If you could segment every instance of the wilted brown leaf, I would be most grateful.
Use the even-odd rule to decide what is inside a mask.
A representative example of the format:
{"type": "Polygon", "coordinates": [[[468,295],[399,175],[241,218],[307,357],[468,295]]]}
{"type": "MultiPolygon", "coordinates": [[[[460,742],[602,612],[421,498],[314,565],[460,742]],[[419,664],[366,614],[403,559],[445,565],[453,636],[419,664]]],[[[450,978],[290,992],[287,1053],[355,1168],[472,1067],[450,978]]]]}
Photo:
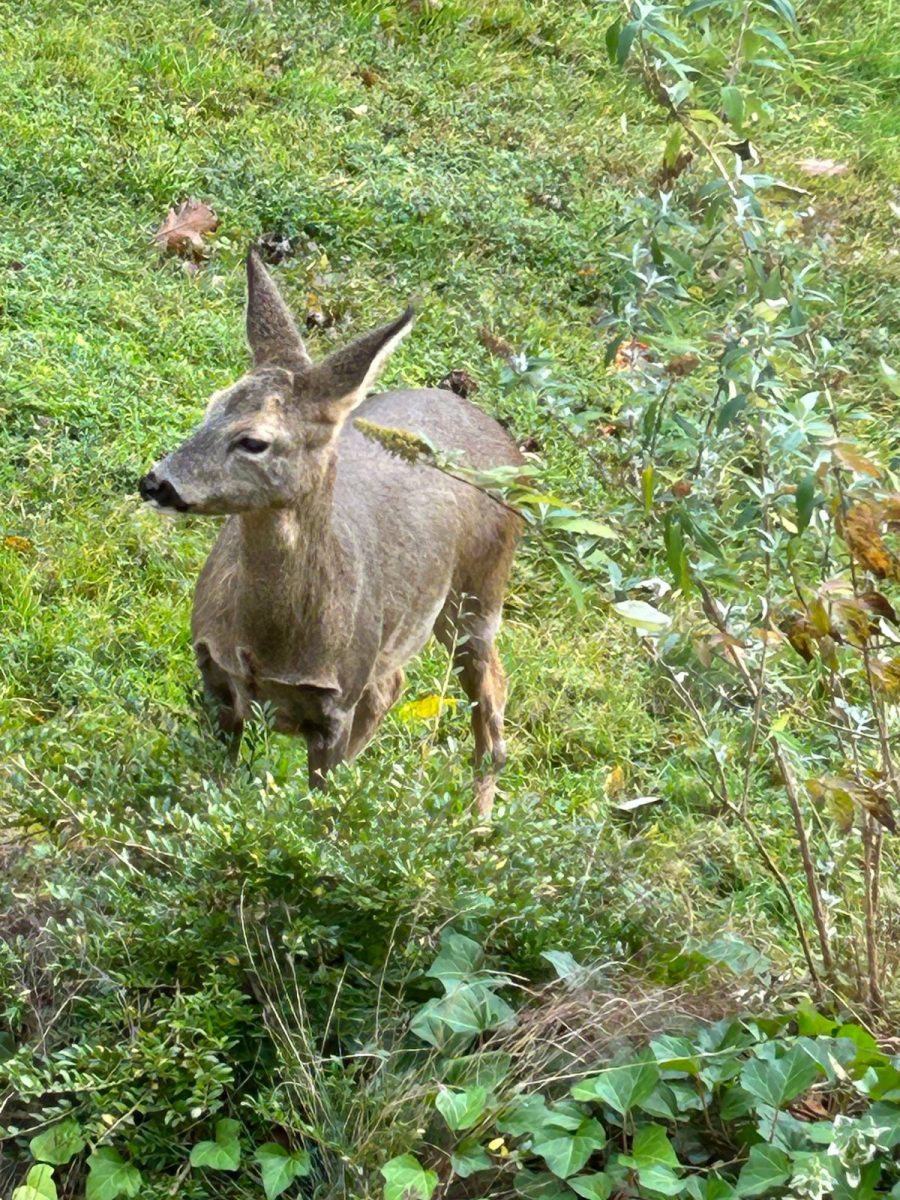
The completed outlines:
{"type": "Polygon", "coordinates": [[[437,384],[440,388],[449,390],[464,398],[471,396],[478,388],[478,383],[470,373],[463,369],[453,369],[437,384]]]}
{"type": "Polygon", "coordinates": [[[813,800],[824,804],[843,832],[848,832],[853,822],[853,805],[860,807],[882,825],[893,833],[897,832],[896,821],[883,784],[875,781],[863,783],[856,779],[827,775],[807,781],[807,790],[813,800]]]}
{"type": "Polygon", "coordinates": [[[692,481],[685,479],[675,481],[672,485],[671,490],[676,498],[682,499],[691,494],[693,486],[692,481]]]}
{"type": "Polygon", "coordinates": [[[372,68],[366,67],[362,67],[353,72],[367,88],[371,88],[382,82],[382,76],[372,68]]]}
{"type": "Polygon", "coordinates": [[[879,691],[883,693],[888,700],[896,702],[900,699],[900,660],[896,659],[871,658],[869,664],[874,682],[879,691]]]}
{"type": "Polygon", "coordinates": [[[672,358],[666,365],[665,370],[665,374],[672,378],[680,378],[689,374],[695,370],[699,363],[697,355],[690,353],[686,353],[672,358]]]}
{"type": "Polygon", "coordinates": [[[848,164],[829,159],[810,158],[798,162],[799,169],[809,176],[824,176],[828,177],[844,175],[849,169],[848,164]]]}
{"type": "Polygon", "coordinates": [[[880,468],[862,455],[858,451],[854,446],[843,442],[835,442],[830,444],[833,456],[837,463],[860,474],[866,475],[873,478],[879,478],[881,474],[880,468]]]}
{"type": "Polygon", "coordinates": [[[869,590],[861,593],[857,598],[860,604],[866,609],[876,615],[896,624],[898,623],[897,615],[889,600],[882,594],[874,590],[869,590]]]}
{"type": "Polygon", "coordinates": [[[900,495],[893,493],[881,498],[880,503],[883,519],[889,526],[894,527],[900,526],[900,495]]]}
{"type": "Polygon", "coordinates": [[[479,339],[484,347],[494,356],[506,360],[512,358],[514,351],[513,346],[503,338],[495,334],[485,327],[481,327],[478,332],[479,339]]]}
{"type": "Polygon", "coordinates": [[[686,170],[693,160],[694,155],[689,149],[680,152],[672,162],[664,162],[654,178],[655,186],[664,190],[668,189],[675,180],[686,170]]]}
{"type": "Polygon", "coordinates": [[[176,254],[187,257],[199,258],[204,255],[206,248],[203,238],[204,234],[212,232],[219,226],[218,218],[212,209],[205,202],[191,198],[181,204],[176,208],[171,208],[166,218],[154,236],[154,240],[161,251],[167,254],[176,254]]]}
{"type": "Polygon", "coordinates": [[[853,645],[859,647],[865,646],[876,629],[871,619],[869,611],[862,603],[854,598],[837,600],[835,604],[835,611],[848,641],[853,645]]]}
{"type": "Polygon", "coordinates": [[[898,563],[883,541],[879,527],[879,514],[875,506],[867,502],[861,502],[852,506],[842,517],[840,532],[855,559],[879,578],[893,578],[897,576],[898,563]]]}
{"type": "Polygon", "coordinates": [[[617,370],[627,370],[631,369],[643,361],[650,360],[650,349],[648,345],[636,339],[630,339],[620,344],[613,361],[613,367],[617,370]]]}
{"type": "Polygon", "coordinates": [[[23,537],[16,535],[9,535],[3,538],[3,546],[8,549],[17,553],[24,554],[32,550],[33,544],[29,538],[23,537]]]}
{"type": "Polygon", "coordinates": [[[804,615],[796,615],[786,619],[781,626],[794,650],[808,663],[813,660],[816,640],[820,636],[810,621],[804,615]]]}

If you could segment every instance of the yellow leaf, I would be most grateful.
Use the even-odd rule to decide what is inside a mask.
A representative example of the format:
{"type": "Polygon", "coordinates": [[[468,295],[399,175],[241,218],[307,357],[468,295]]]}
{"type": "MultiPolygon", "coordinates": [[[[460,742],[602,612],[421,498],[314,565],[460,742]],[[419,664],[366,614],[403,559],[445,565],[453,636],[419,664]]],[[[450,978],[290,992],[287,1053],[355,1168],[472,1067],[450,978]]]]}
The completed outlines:
{"type": "Polygon", "coordinates": [[[4,536],[3,543],[4,547],[10,550],[23,554],[28,552],[33,548],[33,544],[30,539],[14,535],[4,536]]]}
{"type": "Polygon", "coordinates": [[[503,1137],[497,1137],[488,1143],[488,1149],[493,1152],[502,1151],[505,1146],[505,1142],[503,1137]]]}
{"type": "Polygon", "coordinates": [[[401,720],[408,722],[433,719],[439,715],[445,707],[454,708],[457,703],[455,698],[432,694],[405,703],[398,708],[398,715],[401,720]]]}
{"type": "Polygon", "coordinates": [[[604,785],[607,796],[614,796],[622,790],[625,782],[625,776],[623,766],[617,765],[609,771],[606,777],[604,785]]]}

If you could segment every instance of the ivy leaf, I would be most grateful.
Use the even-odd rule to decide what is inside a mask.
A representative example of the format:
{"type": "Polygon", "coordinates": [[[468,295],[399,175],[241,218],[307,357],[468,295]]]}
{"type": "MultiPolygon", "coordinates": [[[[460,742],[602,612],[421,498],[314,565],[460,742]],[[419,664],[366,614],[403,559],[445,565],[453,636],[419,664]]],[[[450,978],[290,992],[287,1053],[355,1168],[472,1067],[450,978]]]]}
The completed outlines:
{"type": "Polygon", "coordinates": [[[15,1189],[12,1195],[12,1200],[57,1200],[57,1191],[53,1177],[53,1167],[45,1163],[39,1163],[30,1169],[23,1185],[15,1189]]]}
{"type": "Polygon", "coordinates": [[[568,1186],[578,1195],[588,1200],[607,1200],[612,1191],[612,1181],[609,1176],[602,1172],[596,1174],[576,1177],[568,1180],[568,1186]]]}
{"type": "Polygon", "coordinates": [[[581,1170],[596,1149],[602,1148],[606,1141],[606,1136],[602,1126],[595,1119],[589,1118],[582,1122],[573,1134],[565,1134],[536,1143],[533,1148],[534,1153],[543,1158],[546,1164],[557,1177],[565,1179],[581,1170]]]}
{"type": "Polygon", "coordinates": [[[640,1105],[653,1091],[660,1077],[660,1071],[657,1062],[645,1059],[606,1068],[603,1073],[587,1078],[572,1086],[571,1093],[576,1100],[591,1101],[599,1100],[607,1104],[617,1112],[623,1115],[640,1105]]]}
{"type": "Polygon", "coordinates": [[[479,1171],[490,1169],[493,1165],[488,1153],[475,1138],[465,1140],[459,1144],[451,1155],[451,1165],[455,1173],[462,1178],[467,1178],[479,1171]]]}
{"type": "Polygon", "coordinates": [[[571,1200],[571,1194],[566,1186],[551,1174],[544,1172],[537,1173],[527,1170],[520,1170],[515,1177],[515,1189],[517,1194],[532,1200],[571,1200]]]}
{"type": "Polygon", "coordinates": [[[61,1165],[65,1164],[85,1147],[86,1143],[77,1120],[69,1118],[62,1121],[30,1140],[30,1150],[33,1157],[39,1162],[61,1165]]]}
{"type": "Polygon", "coordinates": [[[438,1049],[452,1053],[464,1050],[476,1036],[484,1032],[514,1023],[516,1013],[482,981],[458,985],[442,997],[427,1002],[413,1018],[410,1027],[414,1034],[438,1049]]]}
{"type": "Polygon", "coordinates": [[[265,1143],[256,1150],[254,1157],[260,1166],[263,1186],[267,1200],[273,1200],[286,1190],[295,1179],[307,1176],[310,1171],[310,1158],[308,1152],[303,1150],[291,1152],[277,1143],[265,1143]]]}
{"type": "Polygon", "coordinates": [[[737,1195],[742,1196],[758,1196],[766,1194],[786,1181],[790,1174],[789,1156],[782,1150],[770,1145],[761,1144],[751,1147],[748,1160],[742,1168],[737,1182],[737,1195]]]}
{"type": "Polygon", "coordinates": [[[241,1153],[238,1136],[239,1122],[226,1118],[218,1121],[215,1128],[215,1141],[202,1141],[194,1145],[190,1154],[190,1166],[195,1167],[205,1167],[232,1172],[239,1168],[241,1153]]]}
{"type": "Polygon", "coordinates": [[[650,1124],[639,1129],[635,1135],[630,1157],[619,1157],[621,1161],[639,1170],[652,1166],[664,1166],[672,1168],[679,1166],[678,1158],[663,1126],[655,1124],[650,1124]]]}
{"type": "Polygon", "coordinates": [[[435,1102],[437,1108],[451,1130],[465,1130],[475,1124],[484,1112],[487,1098],[486,1087],[475,1086],[462,1091],[453,1091],[445,1087],[440,1090],[435,1102]]]}
{"type": "Polygon", "coordinates": [[[795,1046],[781,1058],[773,1060],[752,1059],[741,1069],[740,1082],[742,1087],[759,1101],[778,1108],[808,1089],[819,1076],[819,1067],[801,1046],[795,1046]]]}
{"type": "Polygon", "coordinates": [[[661,1069],[681,1071],[694,1075],[700,1074],[700,1063],[694,1044],[686,1037],[663,1035],[651,1041],[650,1047],[658,1064],[661,1069]]]}
{"type": "Polygon", "coordinates": [[[109,1147],[102,1147],[94,1151],[88,1158],[89,1171],[85,1194],[86,1200],[117,1200],[119,1196],[132,1197],[138,1195],[142,1184],[141,1172],[135,1167],[124,1161],[118,1151],[109,1147]]]}
{"type": "Polygon", "coordinates": [[[451,932],[442,937],[441,948],[434,962],[426,973],[427,977],[439,979],[446,991],[450,991],[458,983],[471,979],[481,965],[484,953],[478,943],[463,935],[451,932]]]}
{"type": "Polygon", "coordinates": [[[381,1168],[381,1173],[385,1181],[384,1200],[430,1200],[439,1180],[435,1171],[427,1170],[410,1154],[394,1157],[381,1168]]]}

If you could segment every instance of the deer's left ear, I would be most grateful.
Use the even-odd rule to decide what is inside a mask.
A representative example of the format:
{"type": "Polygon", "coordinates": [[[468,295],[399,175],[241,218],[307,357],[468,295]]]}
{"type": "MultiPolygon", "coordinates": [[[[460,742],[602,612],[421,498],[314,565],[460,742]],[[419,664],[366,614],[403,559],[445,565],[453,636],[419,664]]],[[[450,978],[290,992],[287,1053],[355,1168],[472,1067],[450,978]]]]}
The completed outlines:
{"type": "Polygon", "coordinates": [[[333,352],[307,374],[304,383],[316,400],[328,406],[336,420],[345,415],[363,400],[369,388],[373,385],[389,355],[412,328],[415,315],[413,308],[409,306],[399,318],[369,333],[362,335],[346,346],[333,352]]]}
{"type": "Polygon", "coordinates": [[[247,313],[246,318],[247,336],[256,367],[279,366],[289,370],[303,370],[312,364],[292,316],[279,291],[256,251],[251,249],[247,257],[247,313]]]}

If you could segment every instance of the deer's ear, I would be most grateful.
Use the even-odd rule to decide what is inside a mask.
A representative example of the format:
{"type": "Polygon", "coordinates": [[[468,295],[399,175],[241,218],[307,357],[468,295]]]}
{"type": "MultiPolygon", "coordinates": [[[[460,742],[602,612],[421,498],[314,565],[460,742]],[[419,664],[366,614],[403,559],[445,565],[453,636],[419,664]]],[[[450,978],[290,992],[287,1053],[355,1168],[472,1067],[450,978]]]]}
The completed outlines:
{"type": "Polygon", "coordinates": [[[312,364],[296,325],[276,286],[256,251],[251,249],[247,258],[247,337],[256,367],[279,366],[291,370],[306,369],[312,364]]]}
{"type": "Polygon", "coordinates": [[[346,346],[333,352],[313,369],[307,377],[313,385],[312,391],[315,398],[328,406],[336,418],[347,413],[364,399],[368,390],[374,383],[388,357],[398,344],[411,330],[415,315],[413,308],[409,306],[399,318],[369,333],[362,335],[346,346]]]}

